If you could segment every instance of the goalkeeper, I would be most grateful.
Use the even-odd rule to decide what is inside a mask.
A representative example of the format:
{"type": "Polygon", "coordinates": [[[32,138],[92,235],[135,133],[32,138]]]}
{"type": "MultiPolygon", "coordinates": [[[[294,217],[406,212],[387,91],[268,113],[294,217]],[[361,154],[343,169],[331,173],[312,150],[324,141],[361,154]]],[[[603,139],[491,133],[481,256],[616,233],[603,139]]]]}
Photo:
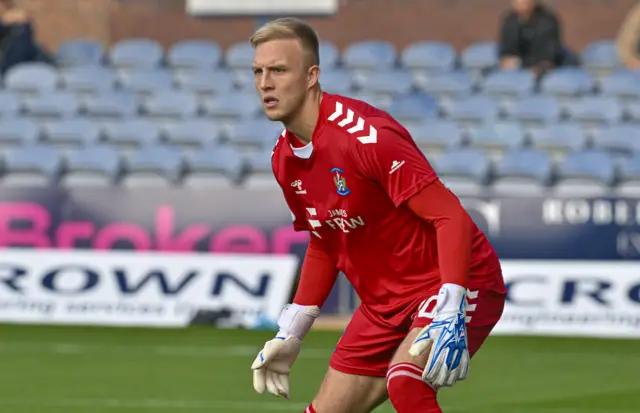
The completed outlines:
{"type": "Polygon", "coordinates": [[[300,282],[292,304],[285,307],[278,321],[280,329],[275,338],[267,342],[252,364],[255,391],[290,397],[289,373],[300,351],[304,351],[303,341],[335,283],[339,269],[345,273],[362,301],[337,345],[321,388],[305,413],[368,413],[388,398],[399,413],[441,413],[437,398],[438,389],[466,379],[470,360],[502,315],[506,293],[498,258],[484,234],[476,226],[455,195],[444,186],[407,131],[391,116],[365,102],[323,92],[318,81],[318,39],[313,29],[304,22],[288,18],[269,22],[253,35],[255,81],[267,117],[286,126],[274,149],[272,160],[273,171],[294,217],[294,229],[310,231],[311,238],[302,267],[300,282]]]}

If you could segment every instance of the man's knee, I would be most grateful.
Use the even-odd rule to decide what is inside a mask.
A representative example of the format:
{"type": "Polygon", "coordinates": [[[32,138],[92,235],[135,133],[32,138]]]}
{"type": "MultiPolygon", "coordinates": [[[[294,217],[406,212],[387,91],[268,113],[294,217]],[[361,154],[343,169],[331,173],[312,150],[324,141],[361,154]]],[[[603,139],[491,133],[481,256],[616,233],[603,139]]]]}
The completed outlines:
{"type": "Polygon", "coordinates": [[[368,413],[387,399],[385,380],[381,377],[361,376],[343,373],[333,369],[330,367],[327,372],[319,391],[312,403],[314,411],[318,413],[368,413]]]}

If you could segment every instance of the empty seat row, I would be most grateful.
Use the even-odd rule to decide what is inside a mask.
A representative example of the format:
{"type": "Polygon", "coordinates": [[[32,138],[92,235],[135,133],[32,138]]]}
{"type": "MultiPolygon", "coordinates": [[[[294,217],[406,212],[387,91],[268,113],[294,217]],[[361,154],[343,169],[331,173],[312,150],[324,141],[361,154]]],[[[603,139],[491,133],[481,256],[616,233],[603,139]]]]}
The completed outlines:
{"type": "Polygon", "coordinates": [[[177,147],[196,148],[212,144],[229,143],[241,148],[268,148],[273,146],[283,129],[279,124],[265,120],[246,121],[231,129],[224,129],[214,122],[202,119],[191,119],[160,124],[151,120],[139,118],[130,118],[107,122],[96,122],[83,118],[61,120],[39,124],[30,119],[16,118],[12,119],[0,119],[0,146],[5,148],[44,141],[52,145],[67,148],[76,148],[106,142],[117,147],[128,148],[167,142],[177,147]]]}
{"type": "MultiPolygon", "coordinates": [[[[165,50],[161,44],[154,40],[146,38],[127,38],[119,41],[109,48],[96,41],[88,39],[76,39],[61,44],[57,52],[57,59],[63,66],[94,65],[108,64],[118,67],[155,67],[163,65],[181,69],[204,68],[214,68],[224,65],[231,68],[246,68],[251,66],[253,59],[253,49],[248,42],[235,43],[225,50],[215,41],[204,39],[187,39],[174,44],[165,50]]],[[[364,40],[351,43],[341,52],[332,42],[322,41],[320,47],[320,58],[322,67],[331,68],[339,65],[355,69],[386,68],[398,65],[414,70],[436,71],[449,71],[457,67],[463,67],[473,70],[482,70],[496,66],[498,62],[497,47],[495,41],[485,41],[472,44],[459,53],[450,43],[438,41],[415,41],[400,49],[388,41],[374,40],[364,40]]],[[[602,39],[586,46],[581,52],[581,61],[584,66],[595,71],[610,70],[620,66],[613,41],[609,39],[602,39]]]]}
{"type": "MultiPolygon", "coordinates": [[[[419,91],[440,95],[463,96],[479,91],[498,96],[525,96],[538,91],[561,98],[567,98],[591,94],[601,94],[622,99],[640,99],[640,73],[621,69],[598,80],[580,68],[560,68],[543,77],[539,85],[529,71],[494,71],[481,80],[468,71],[451,71],[422,76],[405,69],[378,69],[366,74],[357,74],[343,69],[325,70],[321,73],[320,82],[326,90],[335,93],[348,93],[358,89],[377,93],[400,94],[419,91]]],[[[242,74],[226,70],[199,70],[186,73],[176,73],[160,68],[140,68],[130,71],[120,72],[104,67],[79,67],[59,70],[43,63],[24,63],[12,67],[3,78],[4,88],[21,93],[40,93],[63,89],[78,93],[96,93],[112,91],[119,88],[145,94],[175,89],[188,90],[203,94],[229,94],[242,87],[247,86],[252,75],[249,68],[242,74]]]]}
{"type": "MultiPolygon", "coordinates": [[[[5,153],[1,159],[2,171],[0,185],[49,185],[53,184],[74,185],[184,185],[208,183],[242,185],[256,176],[273,185],[270,151],[261,151],[245,157],[231,146],[206,146],[201,150],[185,155],[174,148],[164,145],[143,146],[127,156],[106,145],[94,145],[64,155],[48,145],[27,145],[5,153]]],[[[511,150],[498,160],[492,160],[481,151],[469,148],[449,150],[438,156],[429,156],[430,161],[445,183],[457,192],[466,192],[472,188],[479,190],[489,185],[498,190],[510,189],[514,194],[526,191],[547,191],[551,189],[577,189],[581,191],[606,191],[615,188],[632,189],[640,193],[640,154],[630,158],[616,160],[605,152],[594,150],[571,152],[560,162],[553,161],[546,153],[534,149],[522,150],[511,150]]]]}

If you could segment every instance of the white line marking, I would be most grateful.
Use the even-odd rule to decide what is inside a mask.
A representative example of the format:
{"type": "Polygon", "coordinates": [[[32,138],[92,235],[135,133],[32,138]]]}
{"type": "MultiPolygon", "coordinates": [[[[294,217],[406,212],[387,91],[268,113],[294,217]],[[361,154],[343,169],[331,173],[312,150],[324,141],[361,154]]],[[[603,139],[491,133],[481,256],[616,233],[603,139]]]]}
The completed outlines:
{"type": "Polygon", "coordinates": [[[159,399],[97,399],[74,398],[70,399],[0,399],[0,406],[12,406],[46,408],[70,408],[79,407],[117,409],[166,409],[219,411],[234,410],[259,410],[282,411],[301,411],[306,408],[307,404],[289,402],[284,400],[280,402],[265,401],[255,402],[223,401],[183,400],[159,399]]]}
{"type": "MultiPolygon", "coordinates": [[[[176,357],[206,357],[215,358],[238,357],[254,357],[260,350],[261,346],[239,346],[235,345],[225,346],[194,346],[172,345],[123,345],[103,343],[99,344],[89,343],[49,343],[0,341],[0,355],[7,354],[37,354],[50,353],[64,355],[70,355],[103,354],[107,353],[114,354],[146,355],[176,357]]],[[[333,347],[325,348],[305,348],[299,357],[310,359],[329,359],[333,351],[333,347]]]]}

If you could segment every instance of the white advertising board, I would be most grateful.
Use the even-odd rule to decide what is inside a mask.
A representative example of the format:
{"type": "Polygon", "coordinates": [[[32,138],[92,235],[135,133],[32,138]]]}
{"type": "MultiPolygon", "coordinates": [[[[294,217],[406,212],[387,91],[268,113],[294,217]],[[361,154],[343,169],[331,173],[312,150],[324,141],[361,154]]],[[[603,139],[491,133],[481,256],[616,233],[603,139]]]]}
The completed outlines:
{"type": "Polygon", "coordinates": [[[640,337],[640,262],[626,261],[557,261],[535,260],[502,260],[503,273],[509,292],[505,310],[499,323],[493,331],[497,334],[514,334],[603,337],[640,337]]]}
{"type": "Polygon", "coordinates": [[[265,317],[274,321],[288,300],[298,264],[298,257],[286,255],[229,255],[178,253],[172,254],[148,252],[110,251],[54,251],[5,249],[0,256],[0,322],[135,326],[178,327],[187,326],[198,312],[227,310],[252,317],[265,317]]]}
{"type": "Polygon", "coordinates": [[[231,1],[227,0],[187,0],[186,4],[187,14],[198,16],[233,15],[249,15],[253,16],[266,15],[328,15],[336,13],[339,7],[338,0],[235,0],[231,1]]]}

